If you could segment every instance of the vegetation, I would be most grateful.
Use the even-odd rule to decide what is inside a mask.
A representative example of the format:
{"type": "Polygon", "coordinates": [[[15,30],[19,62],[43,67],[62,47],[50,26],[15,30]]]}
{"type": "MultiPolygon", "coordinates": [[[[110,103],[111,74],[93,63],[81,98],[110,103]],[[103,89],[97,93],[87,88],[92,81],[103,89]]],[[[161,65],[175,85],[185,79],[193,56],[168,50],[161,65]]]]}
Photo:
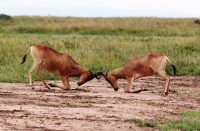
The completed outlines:
{"type": "MultiPolygon", "coordinates": [[[[11,82],[28,82],[28,77],[27,72],[32,63],[32,61],[29,55],[28,60],[24,65],[20,65],[21,59],[30,46],[36,43],[41,43],[43,42],[60,51],[69,53],[77,62],[89,68],[94,71],[96,71],[102,66],[111,69],[118,67],[125,63],[129,57],[140,55],[149,51],[159,51],[165,53],[176,66],[178,70],[178,75],[200,75],[200,43],[199,45],[200,37],[200,26],[193,23],[194,19],[172,19],[150,18],[83,18],[61,17],[36,17],[19,16],[17,17],[12,17],[12,20],[7,21],[0,19],[0,81],[11,82]]],[[[45,77],[49,79],[57,79],[57,77],[48,73],[45,73],[45,77]]],[[[168,67],[166,72],[171,73],[171,67],[168,67]]],[[[36,73],[34,75],[34,79],[38,79],[36,73]]]]}
{"type": "Polygon", "coordinates": [[[126,122],[133,123],[138,126],[141,127],[153,127],[151,128],[156,127],[158,126],[158,123],[156,122],[144,120],[139,120],[141,119],[132,118],[134,119],[128,119],[124,121],[126,122]]]}
{"type": "Polygon", "coordinates": [[[196,93],[192,92],[188,94],[188,96],[195,97],[200,97],[200,93],[196,92],[194,92],[196,93]]]}
{"type": "Polygon", "coordinates": [[[18,17],[14,17],[14,20],[10,22],[0,22],[4,25],[1,32],[8,33],[13,33],[46,34],[68,34],[91,35],[120,35],[143,36],[165,36],[163,37],[170,36],[195,36],[200,35],[200,26],[195,24],[194,23],[194,19],[175,19],[153,18],[84,18],[62,17],[39,17],[37,16],[33,17],[22,16],[18,17]]]}
{"type": "Polygon", "coordinates": [[[3,21],[7,21],[12,20],[12,17],[4,14],[0,14],[0,20],[3,21]]]}
{"type": "Polygon", "coordinates": [[[199,131],[200,129],[200,110],[198,109],[194,110],[190,110],[184,111],[179,113],[180,117],[180,119],[178,120],[168,121],[162,122],[158,122],[147,120],[142,120],[134,118],[132,119],[128,119],[124,121],[126,122],[133,123],[138,126],[141,127],[147,127],[156,128],[163,131],[180,131],[178,130],[185,131],[199,131]]]}
{"type": "Polygon", "coordinates": [[[162,128],[163,131],[174,130],[189,131],[199,131],[200,129],[200,110],[198,109],[196,110],[188,110],[180,113],[181,119],[177,121],[173,121],[169,122],[165,125],[162,128]]]}

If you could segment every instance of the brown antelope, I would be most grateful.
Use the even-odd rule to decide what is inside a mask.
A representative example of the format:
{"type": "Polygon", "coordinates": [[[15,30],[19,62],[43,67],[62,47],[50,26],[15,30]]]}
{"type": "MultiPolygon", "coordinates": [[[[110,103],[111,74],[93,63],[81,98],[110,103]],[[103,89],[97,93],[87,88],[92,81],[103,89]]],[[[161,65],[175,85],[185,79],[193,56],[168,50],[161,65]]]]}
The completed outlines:
{"type": "Polygon", "coordinates": [[[194,21],[194,23],[199,24],[200,24],[200,20],[198,19],[194,21]]]}
{"type": "Polygon", "coordinates": [[[119,68],[108,72],[109,71],[102,71],[102,73],[105,79],[111,84],[115,91],[119,90],[118,89],[117,82],[118,79],[126,79],[128,82],[124,90],[127,93],[131,93],[135,91],[131,90],[133,81],[134,80],[141,77],[150,76],[155,74],[155,73],[159,75],[165,79],[165,90],[164,88],[165,95],[168,95],[169,88],[170,76],[167,75],[165,71],[165,68],[168,63],[173,67],[174,75],[176,74],[176,69],[174,65],[169,61],[168,57],[161,53],[155,52],[150,52],[152,53],[147,53],[143,55],[138,57],[134,57],[130,58],[126,64],[119,68]]]}
{"type": "Polygon", "coordinates": [[[91,80],[96,77],[97,78],[99,79],[100,78],[98,74],[92,72],[88,69],[75,62],[71,56],[66,53],[62,53],[55,50],[44,44],[37,44],[32,46],[31,46],[25,55],[24,54],[23,61],[20,63],[22,64],[26,61],[26,57],[29,52],[31,52],[31,53],[34,63],[30,69],[28,70],[30,86],[33,88],[32,76],[33,71],[37,68],[38,68],[38,75],[41,80],[42,78],[42,82],[45,87],[49,89],[50,89],[49,85],[47,85],[47,84],[42,77],[42,71],[43,69],[47,71],[55,74],[60,76],[64,86],[63,89],[66,90],[70,90],[70,87],[68,78],[72,76],[75,77],[80,77],[80,79],[78,83],[78,87],[86,82],[91,80]]]}

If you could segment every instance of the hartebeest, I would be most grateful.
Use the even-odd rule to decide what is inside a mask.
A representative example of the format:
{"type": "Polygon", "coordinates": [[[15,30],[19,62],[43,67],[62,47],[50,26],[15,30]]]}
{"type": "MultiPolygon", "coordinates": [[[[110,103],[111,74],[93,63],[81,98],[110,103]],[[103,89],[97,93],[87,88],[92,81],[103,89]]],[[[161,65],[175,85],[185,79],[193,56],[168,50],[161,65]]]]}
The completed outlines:
{"type": "Polygon", "coordinates": [[[80,77],[80,79],[78,83],[77,82],[78,86],[79,86],[90,80],[91,80],[96,77],[97,78],[99,79],[100,76],[95,73],[92,72],[88,69],[75,62],[71,56],[66,53],[62,53],[55,50],[44,44],[38,44],[31,46],[25,55],[24,54],[23,60],[21,64],[23,64],[26,60],[27,55],[30,51],[34,62],[34,63],[28,72],[29,76],[30,86],[32,86],[33,88],[32,75],[33,71],[37,68],[38,68],[38,75],[40,79],[42,79],[43,84],[46,88],[50,89],[49,87],[42,77],[42,71],[43,69],[47,71],[58,75],[61,77],[64,87],[63,89],[68,90],[70,89],[69,81],[68,78],[72,76],[75,77],[80,77]]]}
{"type": "Polygon", "coordinates": [[[166,82],[165,85],[165,90],[164,88],[165,95],[168,95],[169,85],[170,80],[170,76],[167,75],[165,71],[165,68],[168,63],[173,67],[174,75],[176,74],[176,69],[174,65],[169,61],[168,57],[161,53],[155,52],[150,52],[152,53],[147,53],[143,55],[138,57],[134,57],[130,58],[126,64],[119,68],[108,72],[109,71],[105,71],[105,70],[102,72],[105,79],[111,84],[115,91],[119,90],[118,89],[117,82],[118,79],[126,79],[128,82],[124,90],[124,91],[128,93],[132,93],[133,91],[132,89],[131,91],[133,80],[134,80],[141,77],[150,76],[155,74],[155,73],[159,75],[164,78],[166,82]]]}

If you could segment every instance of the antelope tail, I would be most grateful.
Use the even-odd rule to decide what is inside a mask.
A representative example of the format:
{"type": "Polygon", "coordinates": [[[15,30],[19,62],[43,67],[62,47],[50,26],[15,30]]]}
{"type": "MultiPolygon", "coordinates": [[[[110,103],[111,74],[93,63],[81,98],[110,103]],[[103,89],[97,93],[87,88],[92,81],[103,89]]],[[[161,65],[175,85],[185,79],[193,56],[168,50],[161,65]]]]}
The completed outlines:
{"type": "Polygon", "coordinates": [[[170,65],[171,65],[173,69],[174,75],[176,75],[176,67],[172,64],[168,58],[167,56],[166,59],[170,65]]]}
{"type": "Polygon", "coordinates": [[[29,53],[31,49],[30,47],[29,49],[23,57],[22,60],[21,64],[25,63],[28,52],[29,53]]]}

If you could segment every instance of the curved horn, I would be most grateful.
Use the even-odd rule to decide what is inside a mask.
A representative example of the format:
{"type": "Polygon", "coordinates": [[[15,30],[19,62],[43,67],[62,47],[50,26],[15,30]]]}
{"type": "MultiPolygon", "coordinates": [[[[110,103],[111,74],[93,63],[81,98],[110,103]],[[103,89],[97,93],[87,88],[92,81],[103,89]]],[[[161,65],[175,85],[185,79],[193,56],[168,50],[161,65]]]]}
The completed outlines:
{"type": "Polygon", "coordinates": [[[99,79],[101,78],[101,74],[100,76],[96,75],[96,78],[99,79]]]}
{"type": "Polygon", "coordinates": [[[109,71],[110,70],[104,69],[101,68],[101,71],[103,76],[107,76],[107,75],[109,71]]]}
{"type": "Polygon", "coordinates": [[[105,76],[103,77],[107,76],[109,70],[108,70],[104,68],[100,67],[100,72],[98,72],[102,74],[101,75],[105,76]]]}
{"type": "Polygon", "coordinates": [[[96,77],[95,75],[95,77],[98,79],[100,79],[102,75],[102,72],[100,70],[99,72],[95,72],[96,77]]]}

